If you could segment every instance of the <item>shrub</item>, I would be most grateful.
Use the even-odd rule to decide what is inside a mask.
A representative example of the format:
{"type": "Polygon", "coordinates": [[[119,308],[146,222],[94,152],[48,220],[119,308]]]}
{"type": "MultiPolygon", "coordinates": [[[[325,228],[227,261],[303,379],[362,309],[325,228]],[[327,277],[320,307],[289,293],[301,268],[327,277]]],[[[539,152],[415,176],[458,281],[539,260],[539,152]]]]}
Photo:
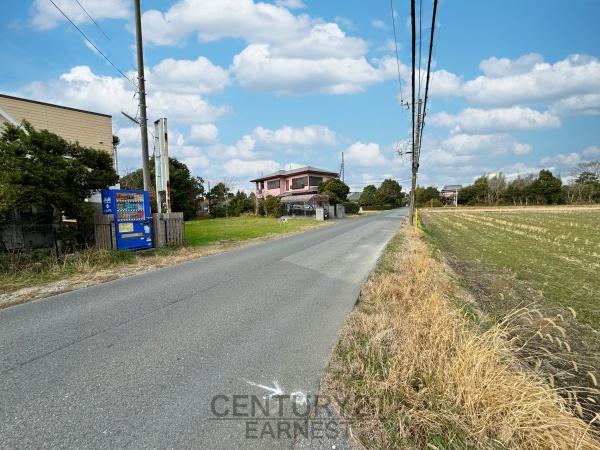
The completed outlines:
{"type": "Polygon", "coordinates": [[[360,207],[357,202],[344,202],[343,205],[345,208],[345,213],[348,214],[358,214],[360,207]]]}
{"type": "Polygon", "coordinates": [[[269,196],[261,203],[261,209],[263,209],[265,215],[275,217],[280,217],[281,215],[282,205],[280,199],[277,197],[269,196]]]}

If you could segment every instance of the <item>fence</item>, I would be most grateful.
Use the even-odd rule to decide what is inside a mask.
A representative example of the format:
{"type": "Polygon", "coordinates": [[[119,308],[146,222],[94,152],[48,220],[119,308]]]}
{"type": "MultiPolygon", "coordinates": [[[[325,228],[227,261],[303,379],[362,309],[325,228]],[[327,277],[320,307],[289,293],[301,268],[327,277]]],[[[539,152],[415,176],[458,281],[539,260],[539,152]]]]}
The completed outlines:
{"type": "Polygon", "coordinates": [[[173,213],[155,213],[152,215],[153,223],[153,240],[155,248],[158,248],[166,246],[181,246],[185,244],[184,222],[183,213],[181,212],[175,212],[173,213]]]}
{"type": "Polygon", "coordinates": [[[109,250],[112,249],[116,249],[116,238],[114,228],[114,219],[112,215],[95,215],[94,218],[95,242],[97,248],[109,250]]]}
{"type": "MultiPolygon", "coordinates": [[[[159,248],[167,246],[181,246],[185,244],[184,223],[183,212],[172,213],[152,214],[153,238],[154,248],[159,248]]],[[[96,247],[102,249],[116,249],[116,239],[114,225],[114,219],[112,215],[96,215],[94,220],[96,247]]]]}

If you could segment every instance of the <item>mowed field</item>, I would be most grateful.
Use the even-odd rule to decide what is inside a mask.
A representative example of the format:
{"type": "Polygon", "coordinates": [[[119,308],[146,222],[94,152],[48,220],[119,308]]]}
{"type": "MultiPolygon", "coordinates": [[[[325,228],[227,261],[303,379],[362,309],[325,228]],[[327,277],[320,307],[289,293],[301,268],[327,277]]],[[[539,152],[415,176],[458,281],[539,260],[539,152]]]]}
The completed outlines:
{"type": "Polygon", "coordinates": [[[533,288],[540,290],[545,298],[551,302],[576,311],[580,322],[588,324],[597,331],[600,327],[600,208],[572,207],[558,207],[538,208],[519,208],[459,209],[421,210],[422,226],[435,245],[443,252],[459,261],[511,272],[517,279],[529,282],[533,288]]]}

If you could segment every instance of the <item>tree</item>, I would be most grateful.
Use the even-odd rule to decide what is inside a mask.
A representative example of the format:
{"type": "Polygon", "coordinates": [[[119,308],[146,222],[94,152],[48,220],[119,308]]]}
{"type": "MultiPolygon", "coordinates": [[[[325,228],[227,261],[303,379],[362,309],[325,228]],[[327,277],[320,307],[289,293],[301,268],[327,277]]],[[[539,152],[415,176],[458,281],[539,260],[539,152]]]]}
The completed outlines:
{"type": "Polygon", "coordinates": [[[236,216],[246,213],[254,211],[255,207],[254,199],[249,198],[245,192],[238,190],[234,197],[229,201],[229,215],[236,216]]]}
{"type": "Polygon", "coordinates": [[[417,186],[415,190],[415,201],[417,205],[424,205],[431,204],[432,200],[437,200],[439,203],[440,193],[436,186],[430,186],[426,188],[421,186],[417,186]]]}
{"type": "Polygon", "coordinates": [[[390,179],[385,179],[382,183],[378,189],[378,193],[380,194],[383,199],[383,202],[387,204],[391,204],[395,206],[400,206],[404,198],[404,194],[401,186],[397,181],[390,179]]]}
{"type": "Polygon", "coordinates": [[[503,194],[504,200],[515,205],[528,205],[531,201],[531,194],[529,186],[534,182],[536,178],[534,174],[530,174],[523,176],[519,176],[515,179],[509,182],[503,194]]]}
{"type": "MultiPolygon", "coordinates": [[[[175,158],[169,158],[170,192],[172,211],[183,212],[185,221],[195,217],[198,209],[201,198],[204,193],[203,179],[192,175],[187,165],[179,161],[175,158]]],[[[143,174],[141,168],[121,178],[121,186],[126,189],[143,189],[143,174]]],[[[156,200],[155,179],[153,158],[151,158],[150,165],[152,188],[150,194],[152,201],[152,205],[156,205],[156,200]]]]}
{"type": "MultiPolygon", "coordinates": [[[[575,177],[574,183],[568,188],[571,188],[567,191],[577,197],[577,201],[591,203],[596,201],[600,201],[600,160],[585,162],[580,163],[572,170],[571,175],[575,177]]],[[[574,197],[570,200],[575,200],[574,197]]]]}
{"type": "Polygon", "coordinates": [[[318,189],[318,193],[326,195],[329,197],[331,203],[334,204],[341,203],[347,201],[347,196],[350,190],[348,186],[344,182],[337,178],[332,178],[319,185],[318,189]]]}
{"type": "Polygon", "coordinates": [[[83,222],[89,213],[89,204],[84,201],[95,192],[118,182],[119,178],[113,167],[113,160],[108,153],[69,142],[57,135],[46,130],[36,130],[25,120],[19,128],[6,123],[0,138],[0,213],[8,211],[29,214],[33,220],[60,222],[63,215],[83,222]]]}
{"type": "Polygon", "coordinates": [[[209,202],[209,206],[210,214],[214,217],[223,217],[228,216],[229,187],[223,182],[219,182],[211,188],[207,195],[207,198],[209,202]]]}
{"type": "Polygon", "coordinates": [[[562,202],[562,182],[559,178],[554,176],[551,171],[543,169],[539,173],[537,178],[529,187],[529,189],[538,204],[557,204],[562,202]]]}
{"type": "Polygon", "coordinates": [[[266,216],[279,217],[281,216],[282,206],[280,199],[277,197],[271,196],[267,196],[267,198],[263,200],[261,206],[266,216]]]}
{"type": "Polygon", "coordinates": [[[364,206],[374,206],[383,204],[383,199],[374,185],[367,185],[363,190],[360,196],[358,201],[359,205],[364,206]]]}

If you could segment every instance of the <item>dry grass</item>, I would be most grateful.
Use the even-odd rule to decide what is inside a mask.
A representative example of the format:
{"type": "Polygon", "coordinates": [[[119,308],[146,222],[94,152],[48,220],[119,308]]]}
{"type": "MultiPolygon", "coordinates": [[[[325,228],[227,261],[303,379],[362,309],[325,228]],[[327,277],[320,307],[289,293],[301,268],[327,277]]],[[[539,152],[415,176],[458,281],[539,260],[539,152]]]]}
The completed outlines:
{"type": "Polygon", "coordinates": [[[365,286],[359,307],[351,314],[335,352],[324,384],[324,391],[339,398],[350,397],[351,401],[342,406],[341,413],[353,420],[353,435],[365,446],[371,448],[437,448],[600,449],[589,424],[576,417],[567,403],[542,377],[540,373],[529,369],[516,358],[511,322],[491,323],[484,330],[463,310],[452,305],[451,299],[466,295],[452,281],[444,264],[432,258],[428,247],[416,231],[404,229],[405,241],[400,247],[396,239],[394,251],[384,257],[385,268],[373,276],[365,286]]]}

